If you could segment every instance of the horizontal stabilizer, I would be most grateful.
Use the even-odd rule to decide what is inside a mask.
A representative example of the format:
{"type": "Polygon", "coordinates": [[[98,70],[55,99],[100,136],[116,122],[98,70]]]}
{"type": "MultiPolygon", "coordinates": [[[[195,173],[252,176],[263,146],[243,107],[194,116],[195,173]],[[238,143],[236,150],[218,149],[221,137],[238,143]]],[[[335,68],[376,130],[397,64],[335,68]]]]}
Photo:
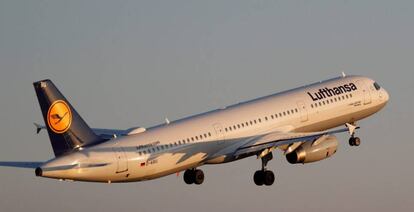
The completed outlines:
{"type": "Polygon", "coordinates": [[[35,168],[40,166],[45,162],[41,162],[25,161],[0,161],[0,166],[10,167],[23,168],[35,168]]]}

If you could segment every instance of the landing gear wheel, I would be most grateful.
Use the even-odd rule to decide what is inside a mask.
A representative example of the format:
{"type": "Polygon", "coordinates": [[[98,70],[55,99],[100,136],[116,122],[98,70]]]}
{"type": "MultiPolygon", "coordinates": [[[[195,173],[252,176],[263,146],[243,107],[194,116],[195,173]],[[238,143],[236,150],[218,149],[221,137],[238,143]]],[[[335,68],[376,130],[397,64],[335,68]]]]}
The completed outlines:
{"type": "Polygon", "coordinates": [[[351,137],[350,139],[349,137],[349,144],[350,146],[354,146],[355,139],[353,138],[355,137],[351,137]]]}
{"type": "Polygon", "coordinates": [[[203,183],[204,179],[204,174],[202,170],[194,170],[194,183],[197,185],[199,185],[203,183]]]}
{"type": "Polygon", "coordinates": [[[361,139],[358,137],[351,137],[349,140],[349,145],[352,146],[359,146],[361,143],[361,139]]]}
{"type": "Polygon", "coordinates": [[[188,184],[193,184],[199,185],[203,183],[204,181],[204,174],[202,170],[196,169],[189,169],[185,171],[184,174],[183,178],[185,183],[188,184]]]}
{"type": "Polygon", "coordinates": [[[189,170],[191,169],[187,170],[184,173],[183,178],[185,183],[188,184],[193,184],[194,182],[194,174],[195,176],[194,170],[189,170]]]}
{"type": "Polygon", "coordinates": [[[275,180],[275,177],[273,172],[268,170],[259,170],[255,172],[254,177],[254,181],[256,185],[260,186],[264,185],[269,186],[273,184],[275,180]]]}
{"type": "Polygon", "coordinates": [[[354,140],[354,146],[359,146],[361,143],[361,141],[359,137],[355,137],[354,140]]]}
{"type": "Polygon", "coordinates": [[[255,172],[254,175],[254,181],[256,185],[261,186],[264,184],[264,172],[261,170],[259,170],[255,172]]]}
{"type": "Polygon", "coordinates": [[[274,183],[275,179],[274,173],[271,171],[267,171],[269,170],[265,171],[264,172],[264,176],[263,174],[264,179],[263,180],[265,185],[268,186],[272,185],[274,183]]]}

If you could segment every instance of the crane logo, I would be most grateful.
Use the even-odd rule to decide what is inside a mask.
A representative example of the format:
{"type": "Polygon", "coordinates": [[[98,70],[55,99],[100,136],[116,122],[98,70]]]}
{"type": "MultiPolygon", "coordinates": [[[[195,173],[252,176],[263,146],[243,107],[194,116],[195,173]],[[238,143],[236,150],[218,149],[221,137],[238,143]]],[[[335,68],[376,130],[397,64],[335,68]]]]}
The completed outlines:
{"type": "Polygon", "coordinates": [[[64,133],[70,128],[72,120],[72,114],[69,106],[66,102],[61,100],[56,100],[58,101],[53,102],[49,108],[47,116],[47,122],[50,129],[54,132],[58,134],[60,134],[64,133]]]}

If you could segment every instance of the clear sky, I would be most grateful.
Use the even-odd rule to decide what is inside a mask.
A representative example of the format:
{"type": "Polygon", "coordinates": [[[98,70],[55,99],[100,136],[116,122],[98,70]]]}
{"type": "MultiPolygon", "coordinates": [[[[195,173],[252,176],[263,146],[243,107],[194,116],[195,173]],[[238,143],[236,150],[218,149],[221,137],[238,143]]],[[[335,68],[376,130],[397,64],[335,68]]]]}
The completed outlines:
{"type": "Polygon", "coordinates": [[[152,181],[123,184],[70,183],[35,177],[33,170],[0,167],[0,211],[7,211],[201,211],[345,211],[414,211],[412,200],[414,195],[413,140],[414,41],[414,1],[262,1],[242,0],[178,1],[83,1],[44,1],[0,0],[0,161],[46,161],[54,156],[46,132],[36,135],[33,122],[42,122],[41,114],[31,82],[50,77],[92,127],[121,128],[136,126],[149,127],[163,122],[165,116],[172,120],[313,82],[338,76],[343,72],[368,76],[378,81],[392,96],[385,110],[360,123],[361,129],[358,134],[364,143],[358,148],[347,146],[347,135],[340,135],[341,142],[338,153],[332,158],[314,164],[290,165],[279,151],[268,166],[276,172],[276,183],[271,187],[256,187],[252,179],[253,174],[260,166],[260,161],[254,157],[228,164],[202,167],[206,176],[205,183],[200,186],[186,186],[182,180],[182,173],[178,178],[174,175],[152,181]]]}

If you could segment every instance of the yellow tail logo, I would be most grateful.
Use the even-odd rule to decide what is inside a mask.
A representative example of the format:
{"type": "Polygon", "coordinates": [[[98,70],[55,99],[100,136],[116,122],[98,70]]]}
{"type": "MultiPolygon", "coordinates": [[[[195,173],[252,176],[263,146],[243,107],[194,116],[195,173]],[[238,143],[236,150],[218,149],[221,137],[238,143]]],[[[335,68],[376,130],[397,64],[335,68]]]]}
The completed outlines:
{"type": "Polygon", "coordinates": [[[56,100],[58,101],[53,102],[49,108],[47,116],[47,122],[50,129],[54,132],[60,134],[64,133],[70,128],[72,120],[72,114],[70,108],[66,102],[61,100],[56,100]]]}

